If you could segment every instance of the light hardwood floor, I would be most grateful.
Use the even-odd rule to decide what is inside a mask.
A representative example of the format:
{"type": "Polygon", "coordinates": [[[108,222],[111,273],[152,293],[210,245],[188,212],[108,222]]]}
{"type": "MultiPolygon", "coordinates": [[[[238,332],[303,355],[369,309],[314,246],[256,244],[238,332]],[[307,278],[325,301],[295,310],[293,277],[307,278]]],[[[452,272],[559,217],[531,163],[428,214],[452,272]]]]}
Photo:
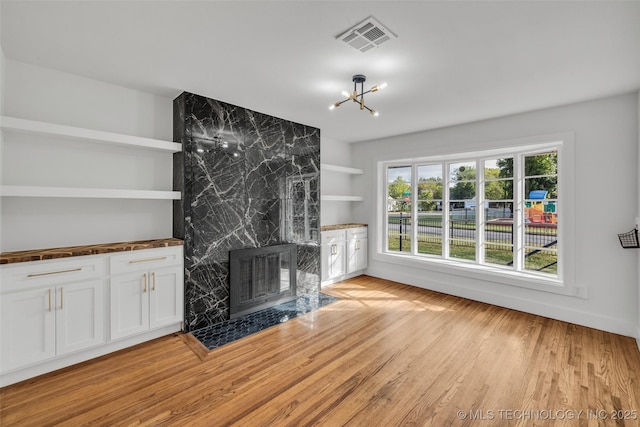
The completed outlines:
{"type": "Polygon", "coordinates": [[[177,334],[1,389],[0,394],[0,426],[92,425],[303,426],[309,425],[400,426],[445,426],[449,425],[504,426],[637,426],[640,422],[640,354],[634,339],[365,276],[324,288],[326,293],[339,297],[341,301],[208,353],[184,335],[177,334]]]}

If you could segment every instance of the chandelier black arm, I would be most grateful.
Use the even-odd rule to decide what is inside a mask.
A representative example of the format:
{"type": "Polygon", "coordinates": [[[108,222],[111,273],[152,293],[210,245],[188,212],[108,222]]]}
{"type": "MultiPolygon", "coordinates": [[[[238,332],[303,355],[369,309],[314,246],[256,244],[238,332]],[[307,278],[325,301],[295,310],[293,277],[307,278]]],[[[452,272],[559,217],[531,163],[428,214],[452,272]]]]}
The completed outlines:
{"type": "Polygon", "coordinates": [[[359,98],[366,94],[373,92],[371,91],[373,90],[370,90],[357,94],[355,98],[351,97],[337,103],[337,106],[341,105],[345,102],[352,100],[355,102],[359,103],[360,101],[356,98],[359,98]]]}
{"type": "Polygon", "coordinates": [[[373,114],[374,112],[375,111],[363,104],[362,105],[363,107],[371,113],[373,114]]]}

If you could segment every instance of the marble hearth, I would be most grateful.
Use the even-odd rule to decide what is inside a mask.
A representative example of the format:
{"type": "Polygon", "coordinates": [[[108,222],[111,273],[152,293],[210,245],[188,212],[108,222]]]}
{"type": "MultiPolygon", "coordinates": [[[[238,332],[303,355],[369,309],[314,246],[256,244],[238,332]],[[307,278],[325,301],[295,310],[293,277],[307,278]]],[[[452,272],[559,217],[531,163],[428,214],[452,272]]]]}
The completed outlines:
{"type": "Polygon", "coordinates": [[[174,141],[182,143],[183,151],[174,155],[174,189],[182,192],[182,200],[174,201],[174,237],[184,240],[186,325],[188,331],[210,326],[229,319],[229,251],[292,243],[297,245],[296,290],[298,296],[319,291],[320,277],[320,133],[318,129],[186,92],[174,100],[174,141]]]}

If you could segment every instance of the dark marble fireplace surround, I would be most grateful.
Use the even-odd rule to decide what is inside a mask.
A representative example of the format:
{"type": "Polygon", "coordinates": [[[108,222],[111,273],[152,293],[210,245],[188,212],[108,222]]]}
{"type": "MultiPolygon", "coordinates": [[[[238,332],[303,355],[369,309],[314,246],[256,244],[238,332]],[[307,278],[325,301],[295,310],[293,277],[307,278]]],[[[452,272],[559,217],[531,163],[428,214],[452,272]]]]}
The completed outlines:
{"type": "Polygon", "coordinates": [[[174,100],[174,141],[183,144],[183,151],[174,155],[174,189],[182,192],[182,199],[174,202],[174,237],[184,239],[185,269],[185,330],[190,331],[210,326],[229,319],[229,250],[258,248],[287,243],[297,243],[297,295],[319,292],[320,281],[320,130],[190,93],[184,92],[174,100]]]}

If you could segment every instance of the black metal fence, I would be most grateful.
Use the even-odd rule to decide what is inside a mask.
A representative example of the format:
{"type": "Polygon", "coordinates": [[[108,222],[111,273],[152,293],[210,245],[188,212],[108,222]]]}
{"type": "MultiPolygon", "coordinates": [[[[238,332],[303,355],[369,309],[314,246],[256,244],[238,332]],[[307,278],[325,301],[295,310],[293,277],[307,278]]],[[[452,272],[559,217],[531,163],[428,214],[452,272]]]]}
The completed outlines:
{"type": "MultiPolygon", "coordinates": [[[[399,239],[399,251],[406,251],[410,249],[413,225],[417,225],[417,243],[431,243],[442,244],[442,220],[440,216],[419,216],[417,221],[413,221],[412,217],[401,215],[388,217],[388,240],[399,239]]],[[[557,228],[555,224],[525,224],[525,244],[529,247],[552,247],[557,241],[557,228]]],[[[453,219],[449,221],[448,237],[456,241],[456,246],[463,246],[474,247],[477,239],[475,220],[453,219]]],[[[485,242],[495,247],[503,245],[512,245],[514,240],[514,233],[513,224],[508,221],[496,221],[484,225],[485,242]]]]}

